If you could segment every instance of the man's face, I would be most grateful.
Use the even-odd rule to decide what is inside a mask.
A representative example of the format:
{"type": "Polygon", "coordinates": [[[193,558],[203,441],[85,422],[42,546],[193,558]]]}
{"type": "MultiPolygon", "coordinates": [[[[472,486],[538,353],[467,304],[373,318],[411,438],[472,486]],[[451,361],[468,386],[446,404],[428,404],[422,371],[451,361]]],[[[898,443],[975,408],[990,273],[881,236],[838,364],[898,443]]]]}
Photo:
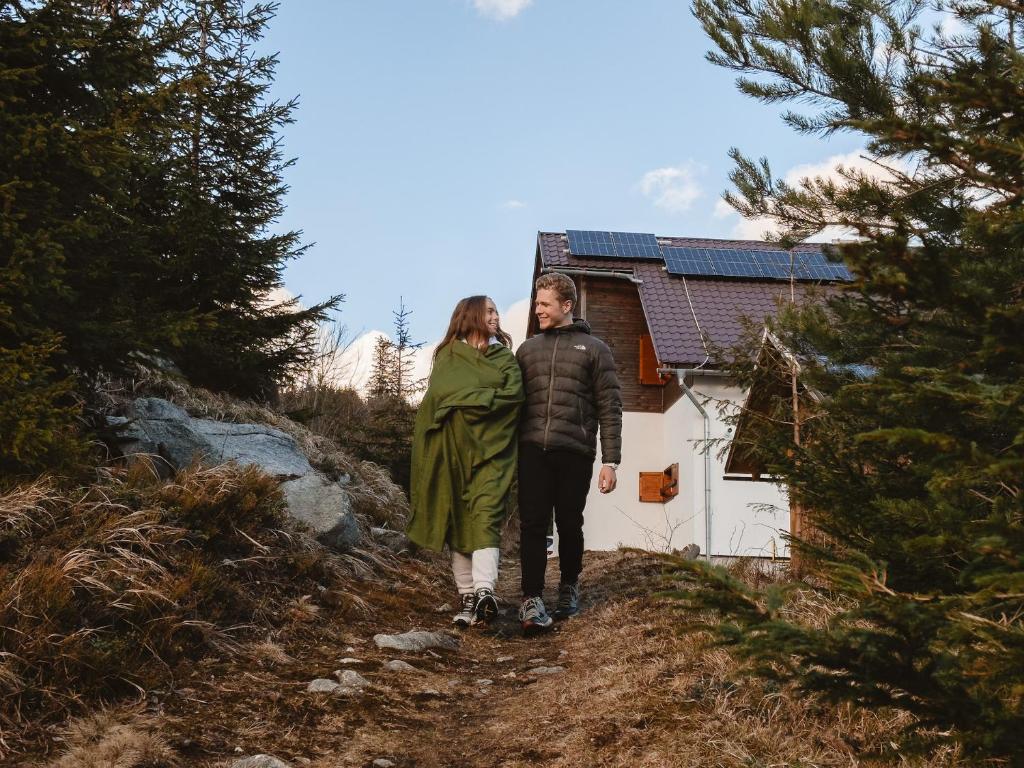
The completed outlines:
{"type": "Polygon", "coordinates": [[[560,302],[555,291],[551,289],[540,289],[537,293],[534,312],[538,319],[540,329],[545,330],[566,325],[572,321],[571,311],[571,302],[560,302]]]}

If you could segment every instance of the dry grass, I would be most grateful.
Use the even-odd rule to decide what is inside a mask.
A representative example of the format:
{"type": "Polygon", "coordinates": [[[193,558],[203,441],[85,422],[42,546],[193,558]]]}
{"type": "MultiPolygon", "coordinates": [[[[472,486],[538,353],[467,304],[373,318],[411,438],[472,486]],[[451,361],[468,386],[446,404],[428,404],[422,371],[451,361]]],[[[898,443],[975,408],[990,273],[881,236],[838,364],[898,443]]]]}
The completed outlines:
{"type": "Polygon", "coordinates": [[[120,712],[102,709],[94,713],[74,720],[65,728],[61,737],[62,755],[48,764],[46,768],[174,768],[182,763],[158,732],[159,724],[157,720],[140,712],[131,710],[120,712]]]}
{"type": "Polygon", "coordinates": [[[245,649],[240,643],[255,633],[318,620],[324,607],[336,618],[369,609],[354,586],[388,564],[377,555],[333,555],[284,516],[278,482],[249,466],[189,467],[166,483],[143,461],[126,468],[104,469],[97,483],[80,489],[60,490],[54,482],[43,481],[0,496],[0,520],[5,556],[0,567],[0,754],[44,737],[45,728],[104,699],[128,696],[172,681],[175,667],[210,654],[230,657],[251,653],[277,664],[286,663],[287,655],[267,645],[245,649]]]}

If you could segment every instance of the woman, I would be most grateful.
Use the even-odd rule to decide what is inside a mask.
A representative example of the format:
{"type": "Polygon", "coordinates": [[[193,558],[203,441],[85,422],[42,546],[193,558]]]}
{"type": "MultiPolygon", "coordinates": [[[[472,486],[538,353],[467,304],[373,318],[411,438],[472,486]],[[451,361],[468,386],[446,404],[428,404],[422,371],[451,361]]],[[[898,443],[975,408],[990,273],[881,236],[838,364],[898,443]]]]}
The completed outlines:
{"type": "Polygon", "coordinates": [[[478,622],[490,622],[499,612],[494,592],[498,573],[500,534],[517,459],[517,427],[523,392],[520,369],[510,348],[512,339],[501,329],[495,303],[485,295],[462,299],[455,308],[447,333],[437,348],[427,390],[417,414],[412,448],[411,515],[407,530],[409,538],[418,545],[440,551],[447,542],[452,554],[452,568],[461,603],[452,623],[462,628],[478,622]]]}

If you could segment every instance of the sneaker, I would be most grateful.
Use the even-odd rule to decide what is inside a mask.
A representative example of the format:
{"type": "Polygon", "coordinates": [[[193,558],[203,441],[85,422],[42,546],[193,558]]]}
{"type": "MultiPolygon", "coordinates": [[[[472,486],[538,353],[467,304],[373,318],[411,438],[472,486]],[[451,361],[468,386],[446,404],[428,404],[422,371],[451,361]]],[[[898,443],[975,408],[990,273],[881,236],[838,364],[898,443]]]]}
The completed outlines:
{"type": "Polygon", "coordinates": [[[467,628],[473,623],[476,609],[476,595],[472,593],[465,593],[460,596],[461,602],[461,607],[459,611],[453,618],[452,623],[460,628],[467,628]]]}
{"type": "Polygon", "coordinates": [[[580,609],[579,603],[580,595],[579,581],[571,584],[562,583],[559,587],[558,600],[552,615],[554,619],[559,621],[569,618],[578,614],[580,609]]]}
{"type": "Polygon", "coordinates": [[[519,618],[525,634],[529,635],[548,630],[553,626],[553,620],[546,610],[542,598],[538,597],[524,599],[519,611],[519,618]]]}
{"type": "Polygon", "coordinates": [[[476,589],[475,598],[476,602],[473,623],[483,623],[488,624],[496,618],[498,614],[498,605],[496,597],[491,589],[487,588],[476,589]]]}

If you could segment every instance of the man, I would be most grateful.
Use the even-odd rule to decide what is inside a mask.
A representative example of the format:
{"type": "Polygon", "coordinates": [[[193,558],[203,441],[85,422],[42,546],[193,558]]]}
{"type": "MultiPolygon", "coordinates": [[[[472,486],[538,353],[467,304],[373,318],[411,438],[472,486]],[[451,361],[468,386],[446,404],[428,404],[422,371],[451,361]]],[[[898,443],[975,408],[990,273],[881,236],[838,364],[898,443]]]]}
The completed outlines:
{"type": "Polygon", "coordinates": [[[574,282],[565,275],[549,272],[536,280],[535,312],[541,332],[519,346],[517,358],[522,370],[526,399],[520,426],[519,475],[519,501],[523,603],[518,616],[526,635],[550,629],[555,621],[578,614],[583,550],[583,512],[593,473],[598,427],[600,431],[603,464],[597,485],[602,493],[614,491],[621,450],[621,392],[611,352],[606,344],[591,334],[588,322],[572,318],[577,296],[574,282]],[[547,561],[546,538],[553,514],[559,537],[560,582],[556,609],[549,615],[542,598],[547,561]]]}

